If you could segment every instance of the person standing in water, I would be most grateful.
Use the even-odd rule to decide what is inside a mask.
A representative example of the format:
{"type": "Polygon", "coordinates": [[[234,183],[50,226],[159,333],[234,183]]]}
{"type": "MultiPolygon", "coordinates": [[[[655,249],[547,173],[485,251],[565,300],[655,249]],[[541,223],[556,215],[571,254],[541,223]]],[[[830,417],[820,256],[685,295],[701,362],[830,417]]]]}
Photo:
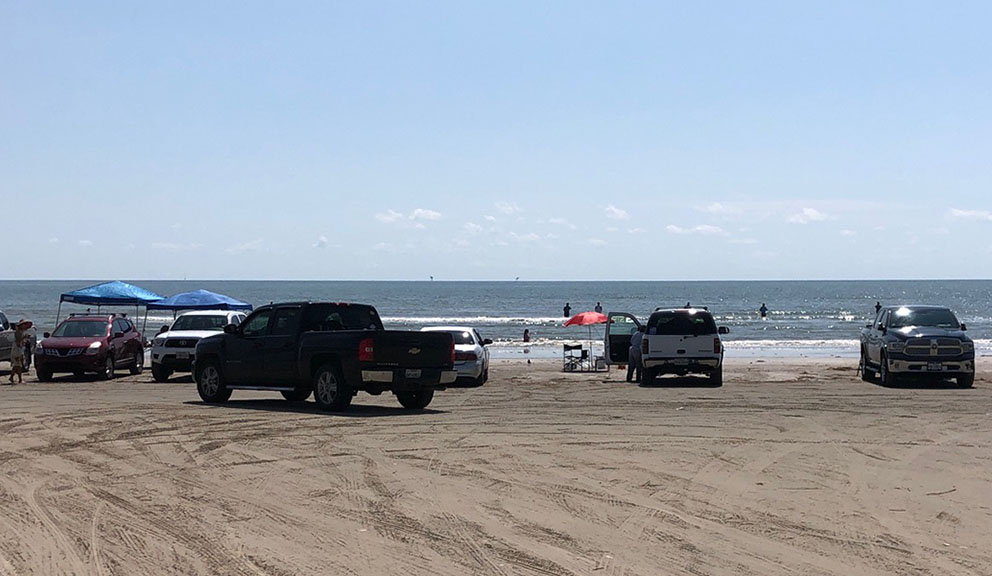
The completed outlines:
{"type": "Polygon", "coordinates": [[[603,311],[603,309],[600,302],[597,302],[595,307],[594,310],[597,313],[602,313],[603,311]]]}
{"type": "Polygon", "coordinates": [[[564,317],[568,318],[571,317],[571,313],[570,315],[571,309],[570,305],[567,301],[564,307],[563,306],[563,311],[564,317]]]}
{"type": "Polygon", "coordinates": [[[766,319],[768,311],[768,309],[765,303],[762,303],[760,309],[759,307],[759,312],[762,319],[766,319]]]}

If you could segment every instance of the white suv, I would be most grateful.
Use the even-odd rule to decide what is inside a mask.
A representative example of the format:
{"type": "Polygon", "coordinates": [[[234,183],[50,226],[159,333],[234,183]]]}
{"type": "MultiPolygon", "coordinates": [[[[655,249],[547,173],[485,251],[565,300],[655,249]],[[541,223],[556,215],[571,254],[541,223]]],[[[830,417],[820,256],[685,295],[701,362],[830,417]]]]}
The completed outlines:
{"type": "Polygon", "coordinates": [[[190,372],[196,345],[201,338],[223,332],[225,326],[229,324],[239,325],[246,317],[245,312],[236,311],[215,310],[211,311],[190,311],[179,316],[168,330],[155,336],[152,343],[152,375],[157,382],[166,382],[174,372],[190,372]]]}
{"type": "MultiPolygon", "coordinates": [[[[646,323],[641,348],[643,370],[642,381],[649,386],[659,374],[675,374],[681,376],[692,373],[708,375],[711,385],[722,386],[724,348],[719,335],[730,333],[727,327],[717,327],[711,314],[706,308],[689,308],[656,309],[646,323]]],[[[627,362],[631,334],[643,325],[637,318],[627,313],[610,313],[608,321],[605,340],[607,361],[614,364],[627,362]]]]}

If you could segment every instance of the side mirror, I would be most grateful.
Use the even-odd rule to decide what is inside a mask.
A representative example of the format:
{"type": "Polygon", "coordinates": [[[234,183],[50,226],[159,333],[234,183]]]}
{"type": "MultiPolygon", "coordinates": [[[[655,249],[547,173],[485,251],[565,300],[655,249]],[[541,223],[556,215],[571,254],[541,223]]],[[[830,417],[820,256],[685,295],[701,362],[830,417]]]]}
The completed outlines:
{"type": "Polygon", "coordinates": [[[225,334],[232,334],[232,335],[237,333],[237,326],[233,324],[228,324],[226,325],[225,325],[223,330],[225,334]]]}
{"type": "Polygon", "coordinates": [[[51,336],[50,332],[44,332],[43,334],[43,338],[47,339],[48,338],[51,336]]]}
{"type": "Polygon", "coordinates": [[[965,323],[961,323],[960,328],[962,331],[966,331],[967,329],[966,325],[965,323]]]}
{"type": "Polygon", "coordinates": [[[113,338],[122,338],[124,337],[124,333],[122,332],[116,332],[113,334],[113,338]]]}
{"type": "Polygon", "coordinates": [[[483,346],[492,344],[493,342],[491,339],[487,338],[485,338],[482,343],[483,345],[483,346]]]}
{"type": "Polygon", "coordinates": [[[730,329],[726,326],[722,326],[718,328],[718,333],[721,334],[726,334],[730,333],[730,329]]]}

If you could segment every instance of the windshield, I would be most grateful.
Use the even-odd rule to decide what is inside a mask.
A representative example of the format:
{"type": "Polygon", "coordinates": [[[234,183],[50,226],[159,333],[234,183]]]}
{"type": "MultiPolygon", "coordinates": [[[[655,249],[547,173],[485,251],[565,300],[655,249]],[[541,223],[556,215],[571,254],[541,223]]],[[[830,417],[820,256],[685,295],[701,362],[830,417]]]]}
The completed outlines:
{"type": "Polygon", "coordinates": [[[75,320],[65,322],[55,329],[52,335],[54,337],[65,337],[69,338],[76,337],[102,337],[106,336],[108,323],[102,320],[75,320]]]}
{"type": "Polygon", "coordinates": [[[891,315],[890,328],[900,328],[912,326],[925,326],[956,329],[961,325],[955,316],[950,310],[937,308],[933,309],[912,309],[904,307],[897,310],[891,315]]]}
{"type": "Polygon", "coordinates": [[[195,331],[199,330],[206,331],[223,331],[224,327],[228,322],[226,315],[187,315],[177,319],[171,329],[171,331],[195,331]]]}

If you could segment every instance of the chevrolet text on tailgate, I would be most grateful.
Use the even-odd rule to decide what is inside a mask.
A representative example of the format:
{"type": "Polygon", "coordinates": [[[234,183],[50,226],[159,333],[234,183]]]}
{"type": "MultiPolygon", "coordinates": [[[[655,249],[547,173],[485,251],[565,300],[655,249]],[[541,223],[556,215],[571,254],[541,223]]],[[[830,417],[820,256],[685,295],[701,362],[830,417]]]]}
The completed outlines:
{"type": "Polygon", "coordinates": [[[455,382],[457,374],[454,368],[454,345],[450,333],[440,333],[385,330],[374,307],[364,304],[296,302],[272,304],[258,308],[238,326],[227,325],[223,333],[201,339],[195,347],[193,372],[199,395],[205,402],[220,403],[227,401],[234,389],[279,391],[287,400],[301,402],[313,394],[318,407],[327,410],[345,410],[358,390],[377,395],[387,391],[394,393],[403,407],[420,410],[430,403],[436,390],[443,390],[455,382]]]}

